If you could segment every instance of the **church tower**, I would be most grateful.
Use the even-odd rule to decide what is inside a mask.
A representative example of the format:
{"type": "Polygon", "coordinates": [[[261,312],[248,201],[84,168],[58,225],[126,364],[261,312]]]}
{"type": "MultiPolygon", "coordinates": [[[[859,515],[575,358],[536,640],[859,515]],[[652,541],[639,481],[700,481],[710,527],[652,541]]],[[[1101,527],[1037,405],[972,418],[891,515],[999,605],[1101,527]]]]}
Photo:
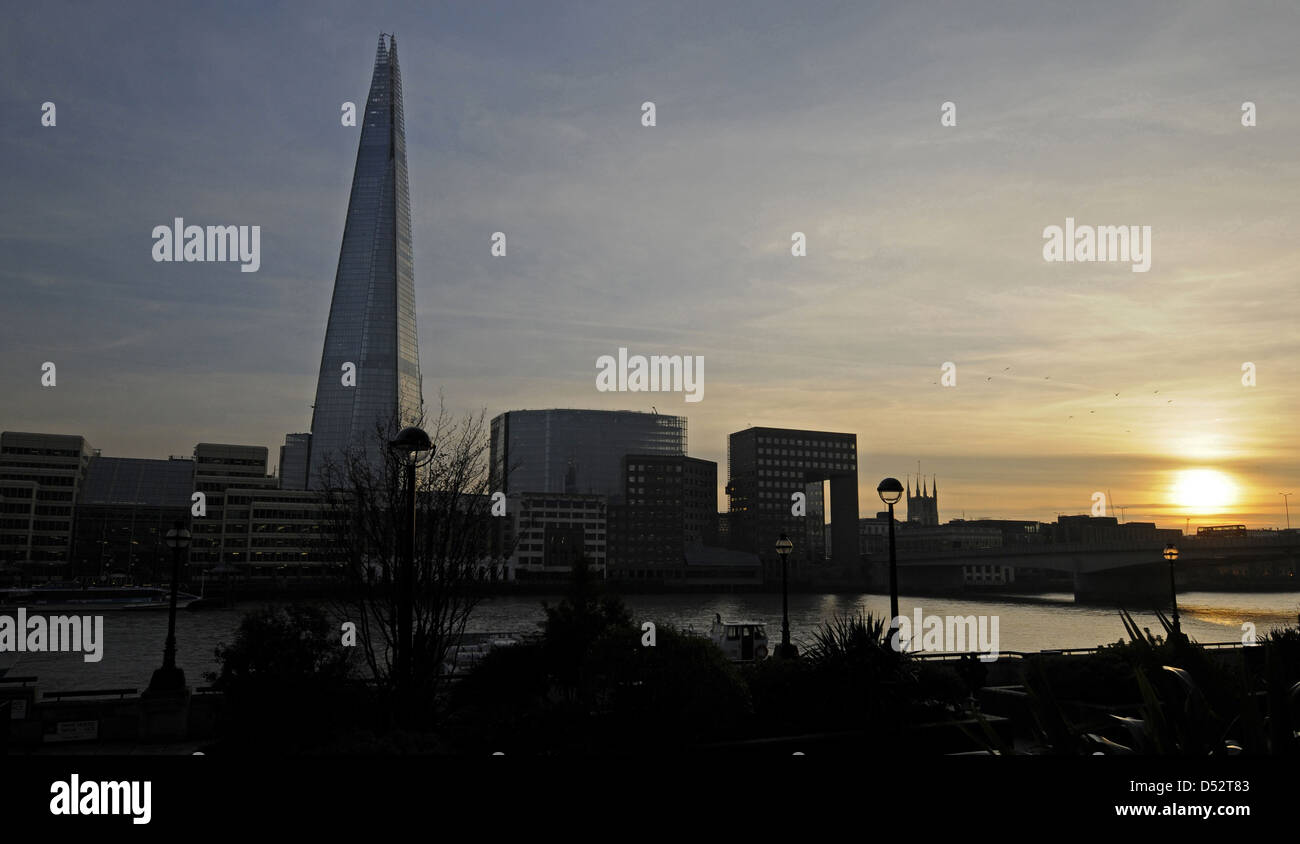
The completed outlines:
{"type": "Polygon", "coordinates": [[[914,524],[922,526],[939,526],[939,521],[937,499],[937,480],[932,478],[933,482],[928,492],[924,478],[918,477],[918,484],[914,494],[909,480],[907,488],[907,508],[908,522],[914,524]]]}

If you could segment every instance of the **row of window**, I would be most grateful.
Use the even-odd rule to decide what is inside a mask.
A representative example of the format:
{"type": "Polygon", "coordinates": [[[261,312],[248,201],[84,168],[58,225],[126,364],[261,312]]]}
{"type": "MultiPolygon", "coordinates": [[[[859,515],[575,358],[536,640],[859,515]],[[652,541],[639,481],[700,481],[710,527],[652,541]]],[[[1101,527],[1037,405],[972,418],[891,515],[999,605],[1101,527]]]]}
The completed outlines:
{"type": "Polygon", "coordinates": [[[81,452],[76,450],[43,449],[39,448],[19,447],[6,446],[0,449],[0,454],[13,454],[66,457],[82,457],[81,452]]]}
{"type": "Polygon", "coordinates": [[[854,446],[851,442],[836,440],[815,440],[795,439],[784,437],[767,437],[761,436],[757,439],[759,444],[795,446],[813,446],[821,449],[852,450],[854,446]]]}

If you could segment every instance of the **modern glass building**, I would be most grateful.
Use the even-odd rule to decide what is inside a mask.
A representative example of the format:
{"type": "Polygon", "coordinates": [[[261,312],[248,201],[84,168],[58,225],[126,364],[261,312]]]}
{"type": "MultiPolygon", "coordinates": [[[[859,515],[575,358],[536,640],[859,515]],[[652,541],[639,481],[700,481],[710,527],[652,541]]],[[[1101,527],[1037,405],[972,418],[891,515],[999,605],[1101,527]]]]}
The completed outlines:
{"type": "Polygon", "coordinates": [[[623,460],[627,455],[669,456],[678,457],[686,455],[687,418],[646,412],[571,409],[509,411],[494,418],[491,424],[491,489],[511,495],[519,493],[569,493],[602,495],[612,503],[620,503],[624,493],[623,460]]]}
{"type": "Polygon", "coordinates": [[[421,411],[422,394],[417,345],[413,263],[401,79],[394,36],[381,34],[364,116],[321,363],[312,422],[308,488],[321,487],[325,466],[339,463],[345,453],[358,452],[380,466],[382,442],[376,435],[376,426],[402,426],[416,422],[421,411]]]}
{"type": "Polygon", "coordinates": [[[165,536],[177,520],[189,524],[194,472],[192,460],[174,457],[166,460],[94,456],[91,460],[77,499],[73,555],[73,576],[101,576],[124,574],[140,582],[160,582],[169,578],[171,551],[165,544],[165,536]]]}

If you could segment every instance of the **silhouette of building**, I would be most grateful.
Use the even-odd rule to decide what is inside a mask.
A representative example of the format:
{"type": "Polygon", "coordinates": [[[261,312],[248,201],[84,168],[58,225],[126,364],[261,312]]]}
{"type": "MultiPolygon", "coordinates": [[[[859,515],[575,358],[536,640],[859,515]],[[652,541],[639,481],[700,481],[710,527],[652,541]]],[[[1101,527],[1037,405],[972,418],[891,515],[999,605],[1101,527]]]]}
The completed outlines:
{"type": "Polygon", "coordinates": [[[940,524],[939,520],[937,500],[937,480],[935,478],[931,491],[927,493],[925,489],[925,482],[923,478],[918,477],[918,484],[914,496],[909,479],[906,493],[908,522],[914,524],[929,527],[936,527],[940,524]]]}
{"type": "Polygon", "coordinates": [[[850,568],[859,562],[856,434],[769,428],[750,428],[730,435],[728,453],[729,540],[735,548],[756,553],[764,563],[769,577],[780,578],[780,562],[773,549],[782,532],[795,544],[789,562],[794,567],[824,559],[824,508],[821,502],[821,483],[830,480],[834,564],[850,568]],[[805,495],[806,516],[798,516],[793,513],[794,493],[805,495]]]}
{"type": "Polygon", "coordinates": [[[624,494],[623,459],[630,454],[679,457],[686,455],[686,417],[641,412],[574,409],[513,410],[499,415],[491,421],[490,457],[492,490],[511,495],[521,493],[561,493],[605,496],[611,503],[620,503],[624,494]]]}
{"type": "Polygon", "coordinates": [[[629,455],[624,458],[624,488],[623,503],[609,506],[610,544],[610,577],[629,580],[682,581],[686,576],[686,550],[688,545],[717,546],[717,463],[683,456],[629,455]]]}
{"type": "Polygon", "coordinates": [[[312,421],[307,487],[320,487],[326,465],[340,463],[346,453],[360,453],[376,468],[382,466],[381,444],[375,437],[377,426],[414,424],[422,410],[422,391],[417,344],[413,264],[402,89],[395,38],[381,34],[365,110],[321,362],[312,421]]]}
{"type": "Polygon", "coordinates": [[[310,451],[311,433],[291,433],[285,435],[285,443],[280,448],[279,470],[280,488],[288,490],[301,490],[307,488],[307,477],[310,451]]]}

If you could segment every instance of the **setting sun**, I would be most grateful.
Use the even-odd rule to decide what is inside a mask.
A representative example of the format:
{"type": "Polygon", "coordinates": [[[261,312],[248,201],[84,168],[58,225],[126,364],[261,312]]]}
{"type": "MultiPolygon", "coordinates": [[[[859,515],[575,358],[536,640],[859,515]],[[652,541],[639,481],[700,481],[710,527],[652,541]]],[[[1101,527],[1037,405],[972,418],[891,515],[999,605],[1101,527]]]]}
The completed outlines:
{"type": "Polygon", "coordinates": [[[1208,469],[1192,469],[1179,472],[1174,482],[1171,494],[1174,504],[1190,510],[1207,513],[1221,512],[1236,502],[1237,486],[1228,475],[1220,471],[1208,469]]]}

